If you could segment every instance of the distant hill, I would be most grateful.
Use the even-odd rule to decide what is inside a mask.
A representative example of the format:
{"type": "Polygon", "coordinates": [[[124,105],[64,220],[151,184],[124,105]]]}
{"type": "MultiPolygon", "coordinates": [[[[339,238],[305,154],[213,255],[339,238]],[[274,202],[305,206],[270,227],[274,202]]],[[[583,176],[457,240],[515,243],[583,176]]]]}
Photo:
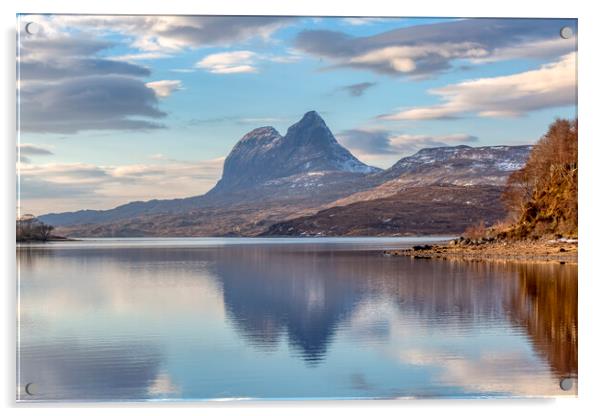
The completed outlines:
{"type": "Polygon", "coordinates": [[[458,232],[468,219],[483,220],[488,223],[500,217],[499,195],[509,175],[523,166],[531,150],[531,146],[499,146],[474,148],[463,146],[423,149],[414,155],[402,158],[389,169],[383,170],[363,164],[338,142],[322,118],[314,111],[309,111],[282,136],[272,127],[262,127],[245,134],[233,148],[225,161],[222,177],[215,187],[204,195],[172,200],[137,201],[108,210],[92,210],[42,215],[41,220],[56,227],[63,235],[95,237],[125,236],[224,236],[295,235],[282,225],[290,221],[306,224],[298,229],[298,233],[318,234],[319,230],[309,230],[304,219],[330,208],[339,207],[347,217],[347,226],[334,226],[333,230],[342,230],[328,235],[360,235],[390,235],[458,232]],[[384,217],[398,218],[404,210],[421,209],[412,217],[393,221],[387,228],[369,220],[370,210],[377,208],[373,200],[382,201],[378,214],[384,217]],[[447,197],[455,209],[446,214],[443,222],[424,223],[418,217],[443,208],[447,197]],[[351,213],[365,222],[361,227],[353,227],[351,213]]]}
{"type": "Polygon", "coordinates": [[[369,189],[349,196],[334,202],[331,206],[344,205],[356,202],[389,197],[408,187],[435,185],[454,185],[458,186],[485,185],[504,186],[510,174],[524,166],[533,146],[504,146],[472,147],[464,145],[459,146],[430,148],[422,149],[415,154],[401,159],[390,168],[374,175],[374,180],[379,184],[369,189]]]}
{"type": "Polygon", "coordinates": [[[396,236],[428,234],[445,234],[452,235],[461,233],[470,225],[482,220],[490,225],[504,217],[506,213],[500,202],[501,188],[497,186],[485,185],[464,186],[448,185],[426,185],[406,188],[393,195],[382,198],[356,202],[347,205],[328,208],[311,215],[300,217],[271,225],[261,236],[396,236]]]}

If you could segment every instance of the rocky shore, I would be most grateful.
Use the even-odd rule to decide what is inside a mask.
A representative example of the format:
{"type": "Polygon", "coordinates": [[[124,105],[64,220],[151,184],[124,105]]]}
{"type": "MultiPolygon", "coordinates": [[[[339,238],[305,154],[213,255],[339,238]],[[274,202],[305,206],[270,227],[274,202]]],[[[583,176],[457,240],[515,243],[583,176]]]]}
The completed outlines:
{"type": "Polygon", "coordinates": [[[573,239],[561,239],[510,241],[487,239],[472,240],[461,238],[439,245],[421,245],[406,249],[394,250],[388,250],[383,253],[388,256],[408,256],[420,259],[449,259],[478,261],[483,260],[502,260],[550,262],[577,263],[578,253],[578,241],[573,239]]]}

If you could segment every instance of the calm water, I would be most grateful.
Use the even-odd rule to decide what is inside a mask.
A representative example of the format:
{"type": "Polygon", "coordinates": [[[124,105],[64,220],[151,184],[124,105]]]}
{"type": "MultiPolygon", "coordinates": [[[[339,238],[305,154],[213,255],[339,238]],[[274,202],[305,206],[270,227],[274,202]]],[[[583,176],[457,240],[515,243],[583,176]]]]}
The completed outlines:
{"type": "Polygon", "coordinates": [[[93,240],[22,247],[17,252],[20,277],[18,380],[21,400],[111,400],[259,398],[356,398],[523,396],[576,395],[576,387],[566,393],[559,388],[560,379],[577,375],[577,266],[556,264],[467,263],[382,256],[382,249],[414,245],[418,239],[159,239],[93,240]],[[34,396],[23,393],[25,384],[33,383],[34,396]]]}

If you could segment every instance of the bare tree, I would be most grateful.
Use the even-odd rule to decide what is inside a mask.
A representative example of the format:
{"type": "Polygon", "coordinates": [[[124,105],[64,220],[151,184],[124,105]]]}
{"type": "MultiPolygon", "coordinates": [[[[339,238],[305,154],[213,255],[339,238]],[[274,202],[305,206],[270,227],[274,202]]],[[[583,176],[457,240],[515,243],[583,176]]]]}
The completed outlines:
{"type": "Polygon", "coordinates": [[[30,215],[26,215],[16,220],[16,237],[17,241],[46,241],[51,238],[54,227],[44,223],[39,220],[34,216],[30,215]]]}

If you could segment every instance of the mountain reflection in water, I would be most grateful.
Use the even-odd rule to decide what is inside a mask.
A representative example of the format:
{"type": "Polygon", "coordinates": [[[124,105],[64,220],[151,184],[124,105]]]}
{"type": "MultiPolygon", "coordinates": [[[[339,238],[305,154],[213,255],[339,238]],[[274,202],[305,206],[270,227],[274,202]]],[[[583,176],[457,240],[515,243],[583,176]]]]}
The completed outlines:
{"type": "Polygon", "coordinates": [[[562,377],[577,376],[577,265],[458,262],[384,257],[379,247],[332,244],[259,244],[170,247],[168,243],[157,247],[72,247],[22,248],[17,252],[21,270],[20,348],[20,383],[36,380],[39,396],[20,398],[49,400],[253,397],[352,397],[536,395],[562,394],[557,384],[562,377]]]}

